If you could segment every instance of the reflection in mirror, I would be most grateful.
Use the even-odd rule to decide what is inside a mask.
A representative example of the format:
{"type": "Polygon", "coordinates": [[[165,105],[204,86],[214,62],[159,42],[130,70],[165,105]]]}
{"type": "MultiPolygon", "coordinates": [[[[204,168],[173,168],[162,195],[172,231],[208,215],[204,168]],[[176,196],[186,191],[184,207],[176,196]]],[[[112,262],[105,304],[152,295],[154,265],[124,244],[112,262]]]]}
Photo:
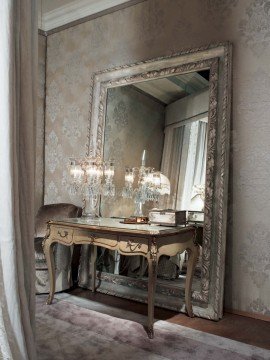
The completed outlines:
{"type": "MultiPolygon", "coordinates": [[[[198,235],[202,237],[203,223],[204,195],[207,149],[209,93],[209,70],[176,75],[108,89],[104,146],[104,159],[115,159],[115,170],[116,198],[112,201],[108,201],[104,197],[101,201],[101,213],[103,217],[128,217],[134,214],[135,208],[134,199],[127,199],[122,197],[122,189],[124,185],[126,166],[137,167],[141,165],[142,153],[146,148],[146,166],[161,172],[170,179],[171,188],[170,195],[160,196],[159,203],[149,202],[145,203],[143,211],[146,216],[151,208],[196,211],[190,214],[190,220],[202,220],[198,225],[198,235]]],[[[121,256],[115,252],[103,250],[99,257],[98,268],[103,271],[141,279],[147,277],[147,262],[140,256],[129,257],[121,256]]],[[[162,256],[158,266],[158,281],[177,287],[183,287],[184,283],[186,267],[186,254],[181,254],[170,258],[162,256]]],[[[200,282],[200,260],[195,273],[194,288],[199,290],[200,282]]]]}

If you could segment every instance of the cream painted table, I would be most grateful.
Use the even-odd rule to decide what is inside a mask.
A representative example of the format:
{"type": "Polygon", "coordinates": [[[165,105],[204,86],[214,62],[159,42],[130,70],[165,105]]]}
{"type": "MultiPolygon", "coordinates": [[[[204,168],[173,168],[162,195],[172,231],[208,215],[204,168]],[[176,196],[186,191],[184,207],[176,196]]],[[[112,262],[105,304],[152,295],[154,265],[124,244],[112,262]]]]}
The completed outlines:
{"type": "Polygon", "coordinates": [[[196,230],[194,226],[166,227],[148,225],[122,224],[119,219],[101,218],[92,223],[82,218],[66,219],[59,221],[49,221],[46,237],[43,242],[43,247],[48,267],[50,283],[50,292],[48,297],[47,304],[51,304],[53,300],[55,289],[55,268],[53,252],[53,244],[58,243],[69,246],[76,244],[92,244],[91,261],[92,291],[95,291],[97,246],[112,250],[116,250],[121,254],[128,256],[139,255],[146,257],[148,262],[148,336],[153,339],[154,307],[154,301],[158,260],[161,255],[173,256],[186,250],[189,254],[188,259],[185,292],[185,296],[186,310],[189,316],[193,316],[191,301],[191,293],[192,281],[195,267],[198,256],[198,246],[195,241],[196,237],[196,230]]]}

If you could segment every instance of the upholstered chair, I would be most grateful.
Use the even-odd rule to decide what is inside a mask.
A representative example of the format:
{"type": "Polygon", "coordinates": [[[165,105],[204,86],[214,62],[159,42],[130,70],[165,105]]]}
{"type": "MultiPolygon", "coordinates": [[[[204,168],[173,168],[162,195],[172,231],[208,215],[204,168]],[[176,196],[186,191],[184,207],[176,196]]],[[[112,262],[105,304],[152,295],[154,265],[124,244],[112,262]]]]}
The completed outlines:
{"type": "MultiPolygon", "coordinates": [[[[81,217],[82,209],[72,204],[62,203],[57,204],[43,205],[39,209],[35,219],[35,237],[34,239],[35,255],[36,283],[36,293],[49,293],[49,279],[47,266],[42,246],[42,242],[46,234],[47,226],[47,222],[50,220],[57,220],[65,218],[72,218],[81,217]]],[[[54,253],[56,272],[56,290],[57,292],[69,289],[72,285],[71,266],[73,250],[73,247],[68,247],[57,243],[54,247],[54,253]]]]}

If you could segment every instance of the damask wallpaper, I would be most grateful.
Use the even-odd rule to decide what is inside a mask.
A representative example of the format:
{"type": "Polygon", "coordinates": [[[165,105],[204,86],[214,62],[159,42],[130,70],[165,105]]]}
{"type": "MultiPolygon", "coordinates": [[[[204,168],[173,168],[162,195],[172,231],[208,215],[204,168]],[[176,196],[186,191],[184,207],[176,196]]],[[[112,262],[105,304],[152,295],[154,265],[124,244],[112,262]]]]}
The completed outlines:
{"type": "Polygon", "coordinates": [[[233,108],[229,210],[226,277],[225,282],[225,306],[232,309],[270,315],[270,193],[269,189],[270,169],[270,123],[269,119],[270,105],[270,0],[149,0],[133,6],[92,20],[48,36],[47,59],[47,78],[45,169],[45,203],[64,201],[72,201],[80,205],[80,199],[70,199],[67,190],[67,176],[66,165],[68,156],[73,155],[79,156],[84,155],[87,134],[90,91],[90,79],[93,73],[104,69],[171,54],[180,50],[228,40],[233,43],[233,108]]]}
{"type": "Polygon", "coordinates": [[[134,202],[130,199],[124,199],[121,195],[121,191],[124,185],[125,166],[137,167],[141,165],[141,161],[143,150],[146,149],[146,166],[154,167],[156,170],[160,170],[162,156],[164,136],[165,114],[165,106],[138,91],[134,86],[127,86],[110,89],[108,92],[104,149],[104,157],[106,160],[115,159],[115,174],[116,196],[113,201],[107,198],[103,198],[101,202],[101,212],[102,216],[129,216],[134,214],[134,202]]]}

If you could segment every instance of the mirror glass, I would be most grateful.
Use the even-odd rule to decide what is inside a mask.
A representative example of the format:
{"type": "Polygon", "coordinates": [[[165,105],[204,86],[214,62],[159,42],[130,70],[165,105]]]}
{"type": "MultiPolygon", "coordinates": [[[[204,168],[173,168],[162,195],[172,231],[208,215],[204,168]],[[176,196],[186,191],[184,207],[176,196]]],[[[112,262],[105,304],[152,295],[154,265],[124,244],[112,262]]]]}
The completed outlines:
{"type": "MultiPolygon", "coordinates": [[[[143,213],[146,217],[150,209],[155,208],[164,209],[185,210],[190,211],[189,220],[198,223],[198,233],[202,238],[207,145],[209,96],[209,70],[197,71],[111,88],[107,90],[106,119],[104,135],[104,160],[115,159],[115,176],[116,196],[114,200],[102,198],[100,208],[102,217],[127,217],[134,215],[135,209],[134,199],[124,198],[121,193],[125,183],[125,167],[140,167],[145,149],[145,165],[159,171],[170,180],[170,195],[161,195],[158,202],[146,202],[143,206],[143,213]]],[[[110,251],[101,251],[97,267],[101,271],[140,279],[147,278],[147,261],[138,256],[126,257],[110,251]]],[[[178,287],[184,286],[186,263],[186,253],[169,258],[161,257],[158,267],[158,281],[178,287]]],[[[200,282],[200,260],[196,270],[193,289],[199,290],[200,282]]]]}

